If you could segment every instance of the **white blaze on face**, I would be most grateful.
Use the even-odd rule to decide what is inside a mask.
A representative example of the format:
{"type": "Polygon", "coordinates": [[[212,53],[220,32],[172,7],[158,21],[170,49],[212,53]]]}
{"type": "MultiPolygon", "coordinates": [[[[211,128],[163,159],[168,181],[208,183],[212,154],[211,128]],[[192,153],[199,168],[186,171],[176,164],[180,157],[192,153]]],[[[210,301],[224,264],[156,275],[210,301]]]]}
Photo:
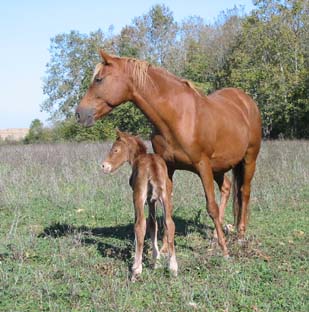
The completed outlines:
{"type": "Polygon", "coordinates": [[[110,173],[112,170],[112,166],[111,164],[107,162],[103,162],[102,165],[103,172],[106,174],[110,173]]]}

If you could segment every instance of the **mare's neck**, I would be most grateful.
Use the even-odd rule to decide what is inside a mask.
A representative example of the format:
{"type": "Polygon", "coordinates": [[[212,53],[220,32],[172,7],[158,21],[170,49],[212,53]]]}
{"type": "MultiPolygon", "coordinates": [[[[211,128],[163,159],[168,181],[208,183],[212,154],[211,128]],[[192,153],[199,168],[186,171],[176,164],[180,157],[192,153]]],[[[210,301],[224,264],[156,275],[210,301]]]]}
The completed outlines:
{"type": "Polygon", "coordinates": [[[195,91],[184,81],[161,69],[155,68],[151,66],[148,70],[149,79],[146,79],[146,83],[144,87],[136,87],[133,93],[133,101],[138,108],[143,112],[150,121],[159,131],[159,132],[167,137],[170,133],[170,127],[173,123],[175,115],[180,110],[185,110],[186,106],[185,103],[191,95],[193,97],[198,96],[196,91],[195,91]],[[177,103],[175,98],[177,94],[177,103]]]}

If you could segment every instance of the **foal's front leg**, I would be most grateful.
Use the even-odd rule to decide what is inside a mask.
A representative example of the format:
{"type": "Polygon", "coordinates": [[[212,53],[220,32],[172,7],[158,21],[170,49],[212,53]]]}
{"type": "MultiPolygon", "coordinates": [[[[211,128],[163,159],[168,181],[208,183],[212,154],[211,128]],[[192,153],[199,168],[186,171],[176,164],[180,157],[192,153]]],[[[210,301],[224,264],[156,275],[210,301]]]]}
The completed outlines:
{"type": "Polygon", "coordinates": [[[144,206],[146,198],[146,192],[143,190],[135,189],[133,194],[133,198],[135,210],[135,225],[134,229],[135,233],[135,254],[134,263],[132,269],[132,281],[136,280],[137,275],[141,274],[142,270],[142,257],[143,251],[144,241],[146,230],[146,220],[144,214],[144,206]]]}

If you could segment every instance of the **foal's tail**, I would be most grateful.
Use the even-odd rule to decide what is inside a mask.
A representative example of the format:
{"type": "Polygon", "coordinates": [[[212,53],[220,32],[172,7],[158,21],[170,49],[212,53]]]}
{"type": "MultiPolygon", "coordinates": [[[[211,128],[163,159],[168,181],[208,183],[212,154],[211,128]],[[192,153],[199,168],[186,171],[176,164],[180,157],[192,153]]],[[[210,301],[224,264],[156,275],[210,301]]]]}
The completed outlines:
{"type": "Polygon", "coordinates": [[[233,168],[233,205],[234,223],[235,227],[237,227],[239,223],[241,216],[242,202],[242,198],[241,189],[243,185],[244,181],[244,164],[245,163],[241,162],[233,168]]]}

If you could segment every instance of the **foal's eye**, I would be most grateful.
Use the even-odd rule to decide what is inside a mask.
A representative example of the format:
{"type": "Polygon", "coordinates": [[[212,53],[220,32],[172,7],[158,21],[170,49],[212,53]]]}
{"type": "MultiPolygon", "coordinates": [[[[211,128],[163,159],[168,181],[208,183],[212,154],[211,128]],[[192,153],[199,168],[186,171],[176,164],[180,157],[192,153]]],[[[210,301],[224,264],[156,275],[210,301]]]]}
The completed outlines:
{"type": "Polygon", "coordinates": [[[119,151],[120,150],[116,148],[112,151],[115,153],[118,153],[119,151]]]}

